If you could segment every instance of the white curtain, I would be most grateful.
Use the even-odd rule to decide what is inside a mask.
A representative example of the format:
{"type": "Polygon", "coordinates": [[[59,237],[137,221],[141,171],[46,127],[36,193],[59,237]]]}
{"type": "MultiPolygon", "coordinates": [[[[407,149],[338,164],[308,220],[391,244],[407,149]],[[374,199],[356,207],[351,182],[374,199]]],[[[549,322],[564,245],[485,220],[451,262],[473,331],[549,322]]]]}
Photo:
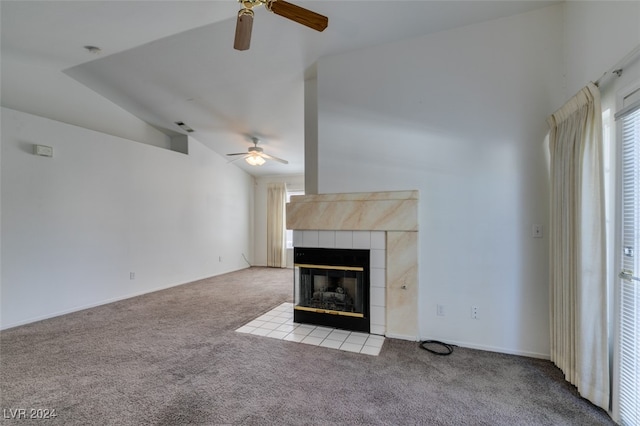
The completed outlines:
{"type": "Polygon", "coordinates": [[[285,232],[285,218],[286,190],[285,183],[269,183],[267,190],[267,266],[273,267],[286,268],[285,232]]]}
{"type": "Polygon", "coordinates": [[[575,385],[582,396],[606,410],[609,408],[609,356],[607,324],[606,248],[603,171],[602,122],[599,90],[593,83],[584,88],[548,119],[550,130],[549,136],[551,201],[550,234],[550,303],[551,359],[564,373],[566,380],[575,385]]]}

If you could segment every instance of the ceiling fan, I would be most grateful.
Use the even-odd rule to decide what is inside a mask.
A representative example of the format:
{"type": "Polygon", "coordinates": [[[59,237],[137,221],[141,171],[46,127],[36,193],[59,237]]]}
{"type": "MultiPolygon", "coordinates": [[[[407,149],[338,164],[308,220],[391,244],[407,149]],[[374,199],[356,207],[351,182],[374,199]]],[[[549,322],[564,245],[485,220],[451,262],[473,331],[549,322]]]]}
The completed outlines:
{"type": "Polygon", "coordinates": [[[273,160],[284,164],[288,164],[288,161],[264,153],[262,148],[257,146],[260,140],[256,137],[250,137],[254,145],[253,147],[249,147],[247,152],[243,153],[239,153],[225,154],[229,157],[238,156],[238,158],[231,160],[229,163],[236,161],[240,159],[244,158],[247,163],[254,166],[258,166],[262,165],[267,161],[264,159],[273,160]]]}
{"type": "Polygon", "coordinates": [[[234,44],[234,48],[241,51],[249,49],[250,44],[254,13],[252,9],[257,6],[264,5],[266,9],[276,14],[321,32],[328,26],[328,19],[327,17],[306,9],[283,0],[237,0],[244,6],[238,13],[234,44]]]}

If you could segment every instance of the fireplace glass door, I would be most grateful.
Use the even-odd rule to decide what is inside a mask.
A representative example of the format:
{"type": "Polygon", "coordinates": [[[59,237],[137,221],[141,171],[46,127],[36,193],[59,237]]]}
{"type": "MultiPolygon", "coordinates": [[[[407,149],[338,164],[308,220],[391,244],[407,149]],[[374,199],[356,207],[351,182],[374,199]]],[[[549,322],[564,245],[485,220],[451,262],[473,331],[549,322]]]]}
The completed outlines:
{"type": "Polygon", "coordinates": [[[363,299],[363,267],[346,267],[315,265],[298,265],[299,272],[297,276],[300,282],[296,286],[297,291],[295,309],[316,312],[364,318],[363,299]]]}
{"type": "Polygon", "coordinates": [[[353,250],[336,250],[332,252],[328,252],[321,249],[297,249],[296,253],[298,260],[312,260],[314,254],[321,254],[320,262],[295,263],[294,308],[294,322],[309,323],[359,331],[369,331],[368,307],[369,303],[368,260],[368,252],[353,250]],[[358,256],[365,259],[359,261],[358,256]]]}

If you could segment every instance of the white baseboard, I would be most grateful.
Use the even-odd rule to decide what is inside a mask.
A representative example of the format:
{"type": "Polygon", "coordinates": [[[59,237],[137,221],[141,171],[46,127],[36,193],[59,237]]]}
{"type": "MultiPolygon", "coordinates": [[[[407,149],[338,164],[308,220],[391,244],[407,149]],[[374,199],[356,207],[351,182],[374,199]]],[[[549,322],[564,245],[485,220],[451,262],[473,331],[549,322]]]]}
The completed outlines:
{"type": "MultiPolygon", "coordinates": [[[[236,271],[234,270],[220,273],[212,276],[208,276],[194,279],[189,281],[176,284],[170,284],[165,286],[161,286],[146,290],[129,294],[123,296],[107,299],[85,305],[81,305],[41,316],[31,318],[13,323],[5,324],[0,325],[0,330],[6,330],[20,326],[25,325],[44,320],[92,308],[143,295],[183,285],[225,274],[236,271]]],[[[239,269],[237,270],[247,269],[248,267],[239,269]]]]}
{"type": "MultiPolygon", "coordinates": [[[[511,349],[486,345],[478,345],[478,344],[461,341],[446,340],[444,343],[466,348],[486,351],[499,353],[513,355],[523,356],[540,359],[549,360],[550,358],[550,354],[539,353],[535,352],[525,351],[515,349],[511,349]]],[[[431,340],[432,339],[427,338],[420,341],[431,340]]],[[[435,338],[432,340],[441,340],[435,338]]]]}
{"type": "Polygon", "coordinates": [[[387,333],[386,332],[385,337],[402,340],[417,342],[418,340],[417,336],[402,335],[398,334],[391,333],[387,333]]]}

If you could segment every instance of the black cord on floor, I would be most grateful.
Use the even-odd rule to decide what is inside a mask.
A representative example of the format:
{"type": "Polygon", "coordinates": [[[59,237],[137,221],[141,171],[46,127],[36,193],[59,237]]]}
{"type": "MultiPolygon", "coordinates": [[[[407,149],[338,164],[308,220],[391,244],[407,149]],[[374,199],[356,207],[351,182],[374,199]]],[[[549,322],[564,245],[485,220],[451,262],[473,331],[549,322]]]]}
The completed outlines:
{"type": "Polygon", "coordinates": [[[434,340],[427,340],[419,343],[421,348],[430,352],[437,355],[443,355],[441,356],[450,355],[453,351],[453,345],[434,340]],[[445,349],[442,350],[436,350],[437,347],[441,347],[445,349]]]}

